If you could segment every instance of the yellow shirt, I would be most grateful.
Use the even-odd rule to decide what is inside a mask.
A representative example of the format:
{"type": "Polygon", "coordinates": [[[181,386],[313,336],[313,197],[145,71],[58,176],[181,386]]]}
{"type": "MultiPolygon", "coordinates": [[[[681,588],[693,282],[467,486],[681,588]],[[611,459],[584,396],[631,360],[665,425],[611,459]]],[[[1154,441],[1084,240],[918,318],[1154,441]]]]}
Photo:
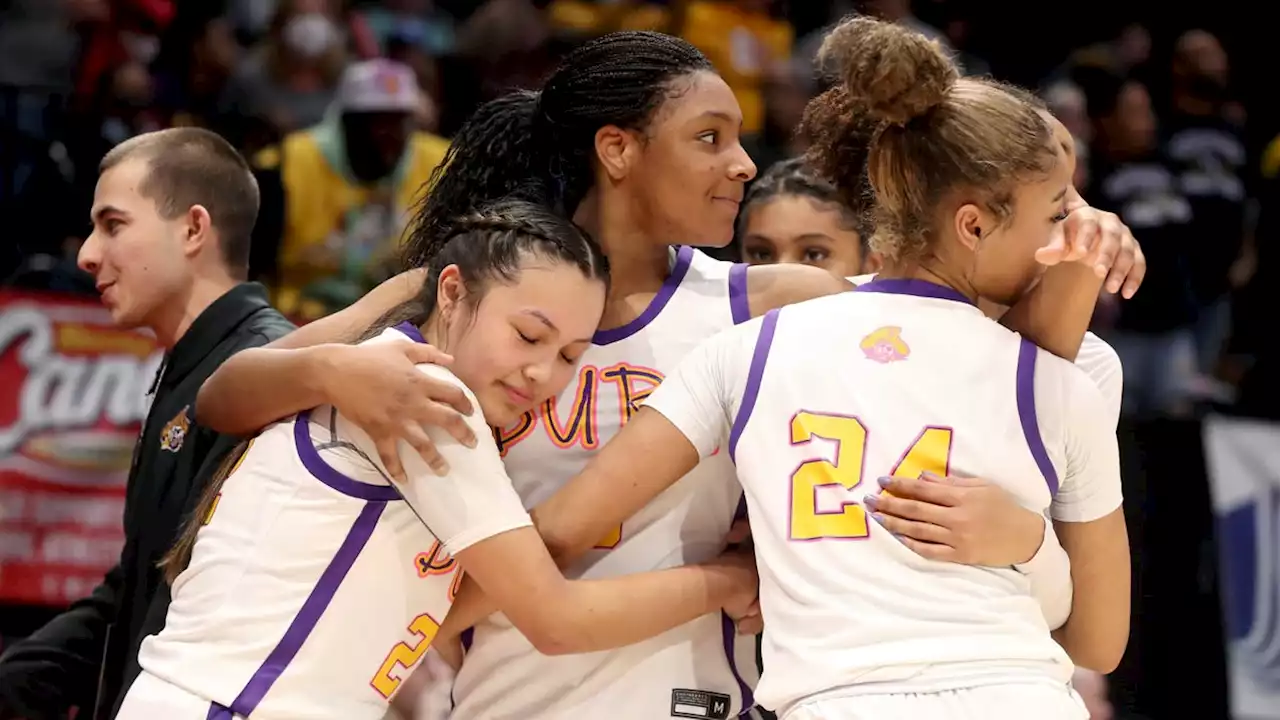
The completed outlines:
{"type": "MultiPolygon", "coordinates": [[[[341,243],[343,234],[349,234],[353,214],[380,202],[377,194],[388,190],[353,183],[325,157],[313,131],[300,131],[288,135],[281,144],[261,151],[254,159],[257,166],[264,169],[279,169],[285,193],[284,229],[280,245],[275,303],[282,312],[304,319],[313,319],[335,308],[310,307],[303,290],[335,273],[318,271],[306,258],[309,251],[332,242],[341,243]]],[[[424,133],[415,133],[410,139],[407,158],[398,182],[383,203],[391,214],[386,225],[390,237],[378,238],[382,247],[374,250],[374,257],[396,252],[410,213],[433,169],[442,162],[449,146],[447,140],[424,133]]]]}
{"type": "Polygon", "coordinates": [[[575,34],[593,36],[621,30],[665,30],[669,21],[669,14],[666,8],[644,2],[625,0],[611,2],[595,0],[554,0],[549,7],[550,23],[554,29],[575,34]]]}
{"type": "Polygon", "coordinates": [[[703,1],[695,0],[688,7],[681,35],[705,53],[735,93],[743,113],[743,132],[747,134],[759,133],[763,128],[765,113],[763,86],[771,64],[788,60],[794,41],[794,31],[788,23],[770,17],[766,14],[743,9],[730,2],[703,1]]]}

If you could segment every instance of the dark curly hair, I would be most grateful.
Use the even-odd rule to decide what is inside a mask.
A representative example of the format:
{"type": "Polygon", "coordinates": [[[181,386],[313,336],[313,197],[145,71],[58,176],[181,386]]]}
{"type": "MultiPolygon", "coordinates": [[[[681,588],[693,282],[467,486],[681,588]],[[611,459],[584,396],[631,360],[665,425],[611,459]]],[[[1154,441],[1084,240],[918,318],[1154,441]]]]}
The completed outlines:
{"type": "Polygon", "coordinates": [[[428,193],[418,207],[407,241],[404,258],[407,268],[424,266],[443,243],[450,221],[496,199],[510,196],[536,203],[570,218],[594,184],[594,147],[596,131],[608,125],[644,131],[663,102],[682,88],[678,81],[694,72],[715,71],[707,57],[683,39],[655,32],[616,32],[591,40],[568,54],[539,92],[514,92],[483,105],[454,138],[444,162],[432,175],[428,193]]]}

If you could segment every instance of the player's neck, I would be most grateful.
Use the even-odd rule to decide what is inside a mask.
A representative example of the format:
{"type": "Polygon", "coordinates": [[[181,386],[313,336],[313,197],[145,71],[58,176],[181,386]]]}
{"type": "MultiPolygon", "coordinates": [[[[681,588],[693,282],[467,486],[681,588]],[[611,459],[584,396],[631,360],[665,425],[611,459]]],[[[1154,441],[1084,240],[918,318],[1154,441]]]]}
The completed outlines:
{"type": "Polygon", "coordinates": [[[147,325],[155,334],[160,345],[167,350],[171,350],[185,335],[197,318],[219,298],[239,283],[226,274],[220,273],[216,276],[207,276],[197,275],[178,297],[173,298],[157,311],[147,325]]]}
{"type": "Polygon", "coordinates": [[[979,299],[976,291],[971,284],[946,268],[922,263],[910,263],[900,265],[886,264],[876,276],[876,280],[901,279],[911,279],[924,281],[950,288],[964,295],[976,304],[979,299]]]}
{"type": "Polygon", "coordinates": [[[620,194],[602,193],[596,188],[592,188],[575,213],[574,220],[598,242],[609,261],[611,272],[609,303],[637,293],[658,292],[670,272],[668,247],[650,236],[634,209],[620,194]]]}

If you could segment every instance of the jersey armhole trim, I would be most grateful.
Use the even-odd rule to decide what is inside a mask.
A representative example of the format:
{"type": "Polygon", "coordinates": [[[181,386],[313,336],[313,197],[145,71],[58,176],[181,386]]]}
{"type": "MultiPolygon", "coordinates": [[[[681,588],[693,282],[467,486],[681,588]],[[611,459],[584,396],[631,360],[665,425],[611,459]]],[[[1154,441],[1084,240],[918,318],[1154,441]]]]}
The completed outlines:
{"type": "Polygon", "coordinates": [[[1036,364],[1039,348],[1027,338],[1021,338],[1016,374],[1016,399],[1019,418],[1024,438],[1037,465],[1047,484],[1051,497],[1056,495],[1059,488],[1059,477],[1050,459],[1042,436],[1039,429],[1036,406],[1035,377],[1036,364]]]}
{"type": "Polygon", "coordinates": [[[739,263],[732,266],[729,271],[728,292],[733,325],[738,325],[752,318],[749,306],[747,264],[739,263]]]}
{"type": "Polygon", "coordinates": [[[729,442],[729,456],[736,464],[736,447],[757,400],[764,370],[775,332],[779,309],[773,309],[764,315],[761,328],[753,352],[742,402],[732,424],[729,442]]]}
{"type": "Polygon", "coordinates": [[[402,499],[397,489],[390,485],[375,485],[354,480],[335,469],[324,460],[314,446],[309,431],[310,411],[303,411],[297,415],[294,424],[294,437],[297,453],[303,464],[311,475],[335,491],[351,497],[368,501],[393,501],[402,499]]]}

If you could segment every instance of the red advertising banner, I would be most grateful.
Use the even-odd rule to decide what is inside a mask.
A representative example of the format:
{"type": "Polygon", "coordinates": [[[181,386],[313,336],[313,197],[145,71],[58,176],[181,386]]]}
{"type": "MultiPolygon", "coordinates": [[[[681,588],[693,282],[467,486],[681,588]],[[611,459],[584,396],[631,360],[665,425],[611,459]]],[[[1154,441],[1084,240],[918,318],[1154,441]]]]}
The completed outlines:
{"type": "Polygon", "coordinates": [[[64,605],[88,594],[118,558],[123,542],[122,521],[126,479],[131,464],[133,449],[149,404],[148,390],[163,356],[152,337],[112,328],[109,315],[95,300],[0,290],[0,604],[64,605]]]}

